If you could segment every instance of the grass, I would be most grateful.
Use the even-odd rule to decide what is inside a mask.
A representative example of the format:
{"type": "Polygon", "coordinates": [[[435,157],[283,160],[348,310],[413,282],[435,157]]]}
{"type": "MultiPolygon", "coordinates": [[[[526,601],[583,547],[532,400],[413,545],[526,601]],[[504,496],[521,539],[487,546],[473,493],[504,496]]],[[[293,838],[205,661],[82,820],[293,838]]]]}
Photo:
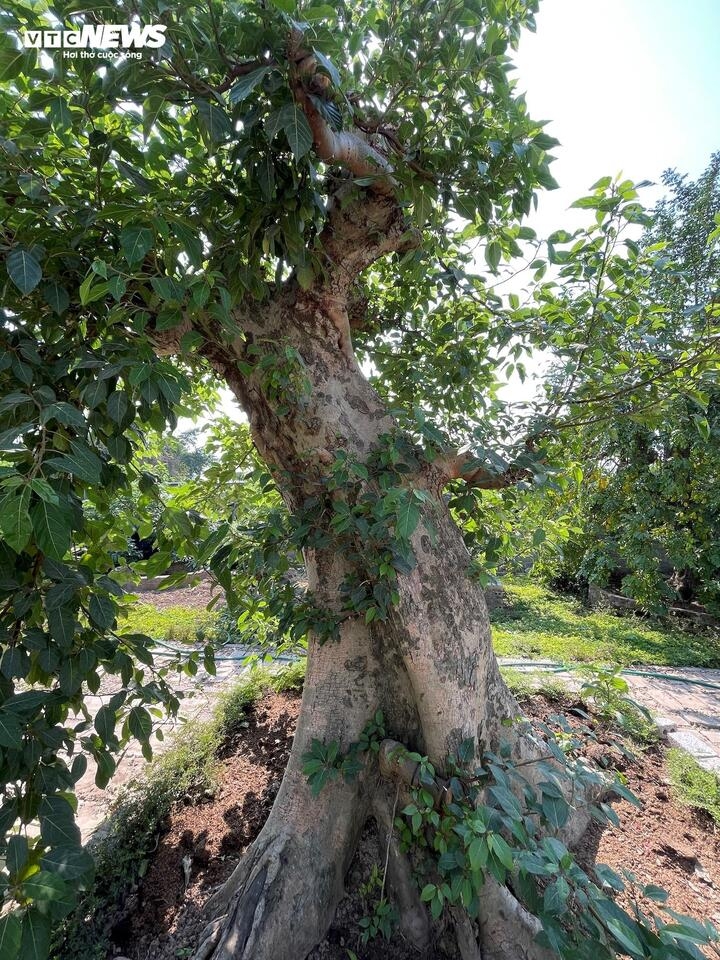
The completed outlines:
{"type": "Polygon", "coordinates": [[[540,694],[550,700],[560,700],[567,696],[569,691],[565,684],[551,673],[536,671],[517,670],[510,667],[500,667],[502,676],[511,692],[519,701],[540,694]]]}
{"type": "Polygon", "coordinates": [[[667,751],[666,760],[674,795],[677,800],[684,805],[707,812],[718,826],[720,824],[720,782],[715,774],[700,767],[690,755],[681,749],[674,748],[667,751]]]}
{"type": "Polygon", "coordinates": [[[494,649],[498,655],[529,659],[548,659],[561,662],[614,663],[626,666],[633,664],[710,667],[720,667],[720,636],[717,631],[687,629],[651,619],[586,609],[578,601],[562,597],[542,586],[514,581],[505,587],[510,604],[491,613],[494,649]]]}
{"type": "Polygon", "coordinates": [[[184,797],[198,798],[215,787],[219,766],[217,757],[222,748],[245,723],[248,708],[269,689],[279,692],[301,690],[304,678],[305,662],[300,660],[277,672],[261,668],[250,671],[235,685],[220,695],[210,721],[186,725],[174,736],[172,746],[155,760],[143,776],[127,785],[113,805],[106,829],[89,844],[96,864],[96,881],[59,930],[51,955],[53,960],[104,960],[109,955],[112,918],[125,896],[145,873],[156,845],[160,823],[177,800],[184,797]]]}
{"type": "Polygon", "coordinates": [[[180,606],[176,606],[158,609],[150,604],[139,602],[129,609],[127,615],[121,622],[123,632],[144,634],[153,638],[170,642],[192,642],[209,639],[213,635],[218,616],[216,612],[203,609],[196,609],[180,606]]]}

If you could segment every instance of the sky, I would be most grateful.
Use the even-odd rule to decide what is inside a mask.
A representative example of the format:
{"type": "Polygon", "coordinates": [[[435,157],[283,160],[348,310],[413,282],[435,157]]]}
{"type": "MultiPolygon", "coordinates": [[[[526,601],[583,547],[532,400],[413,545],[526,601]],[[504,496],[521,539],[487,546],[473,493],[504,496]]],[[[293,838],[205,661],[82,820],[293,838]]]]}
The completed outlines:
{"type": "MultiPolygon", "coordinates": [[[[552,171],[561,188],[540,193],[538,209],[528,222],[542,236],[562,227],[571,229],[584,222],[583,211],[568,211],[568,207],[602,176],[621,172],[630,179],[659,181],[662,171],[672,166],[697,178],[707,164],[711,153],[720,149],[720,0],[541,0],[536,33],[524,32],[515,60],[518,90],[526,94],[531,117],[551,121],[545,129],[560,141],[552,171]]],[[[535,390],[530,381],[523,386],[514,379],[508,389],[507,399],[524,400],[535,390]]],[[[237,419],[241,411],[225,390],[221,408],[237,419]]],[[[651,205],[662,193],[660,186],[643,192],[642,200],[651,205]]]]}
{"type": "MultiPolygon", "coordinates": [[[[720,0],[541,0],[536,33],[525,32],[515,58],[519,91],[526,92],[531,117],[551,121],[545,130],[562,142],[554,151],[557,158],[551,169],[561,189],[549,193],[544,191],[530,225],[543,234],[566,225],[566,208],[601,176],[623,172],[629,179],[658,181],[663,170],[672,166],[696,178],[706,166],[711,153],[720,149],[720,0]]],[[[646,203],[658,198],[658,190],[646,192],[646,203]]]]}

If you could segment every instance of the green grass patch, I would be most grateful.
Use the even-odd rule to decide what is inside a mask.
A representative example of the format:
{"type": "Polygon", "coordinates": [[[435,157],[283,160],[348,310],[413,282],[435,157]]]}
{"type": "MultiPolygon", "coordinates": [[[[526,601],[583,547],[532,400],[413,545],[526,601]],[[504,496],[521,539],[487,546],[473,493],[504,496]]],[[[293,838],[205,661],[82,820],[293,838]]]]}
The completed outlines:
{"type": "Polygon", "coordinates": [[[179,642],[184,643],[209,640],[214,636],[218,615],[213,611],[176,606],[159,609],[148,603],[139,602],[128,609],[127,616],[120,621],[123,632],[144,634],[154,639],[169,642],[179,642]]]}
{"type": "Polygon", "coordinates": [[[145,774],[125,787],[111,808],[109,820],[89,846],[96,864],[95,884],[83,897],[74,913],[69,916],[57,933],[51,954],[52,960],[103,960],[109,956],[111,925],[115,913],[126,895],[145,873],[156,845],[160,823],[178,799],[185,797],[198,798],[216,786],[219,752],[245,724],[248,708],[268,690],[297,692],[302,689],[305,667],[304,659],[275,672],[262,667],[249,671],[236,685],[219,695],[210,721],[185,725],[174,735],[172,745],[152,763],[145,774]]]}
{"type": "Polygon", "coordinates": [[[498,655],[528,659],[548,659],[560,662],[615,663],[624,665],[639,664],[710,667],[720,667],[720,635],[717,630],[685,628],[633,615],[621,615],[585,608],[578,600],[562,597],[541,585],[513,582],[506,586],[508,605],[492,612],[491,617],[494,649],[498,655]]]}
{"type": "Polygon", "coordinates": [[[540,671],[530,671],[501,666],[500,671],[509,689],[518,700],[522,701],[536,695],[541,694],[549,700],[561,700],[567,696],[569,692],[563,681],[551,673],[540,671]]]}
{"type": "Polygon", "coordinates": [[[720,782],[715,774],[702,768],[688,753],[681,749],[674,748],[667,751],[666,761],[675,799],[685,805],[707,812],[718,826],[720,824],[720,782]]]}

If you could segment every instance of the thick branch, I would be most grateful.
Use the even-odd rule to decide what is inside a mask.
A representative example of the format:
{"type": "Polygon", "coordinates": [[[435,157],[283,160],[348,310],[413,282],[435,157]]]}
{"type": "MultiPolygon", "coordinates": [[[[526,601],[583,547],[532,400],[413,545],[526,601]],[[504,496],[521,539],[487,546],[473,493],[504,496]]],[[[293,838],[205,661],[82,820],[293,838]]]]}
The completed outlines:
{"type": "Polygon", "coordinates": [[[466,451],[435,460],[433,466],[439,468],[445,475],[448,482],[457,479],[462,479],[470,486],[480,489],[494,490],[501,489],[511,486],[532,475],[527,468],[516,466],[511,466],[501,473],[495,473],[482,466],[470,451],[466,451]]]}
{"type": "Polygon", "coordinates": [[[349,195],[350,189],[341,189],[333,199],[326,224],[319,238],[321,248],[326,260],[326,272],[329,285],[336,296],[346,296],[356,278],[375,261],[392,252],[404,252],[417,248],[421,242],[420,232],[409,225],[403,210],[394,198],[378,195],[373,196],[366,194],[360,198],[349,195]]]}
{"type": "Polygon", "coordinates": [[[387,157],[370,144],[365,136],[353,132],[333,129],[315,106],[310,90],[311,85],[318,97],[323,98],[327,85],[324,78],[315,77],[318,65],[317,58],[302,47],[302,32],[292,31],[287,55],[294,65],[292,72],[292,90],[294,98],[305,114],[313,134],[314,148],[319,158],[326,162],[340,165],[357,177],[373,177],[370,189],[381,196],[394,197],[398,184],[393,177],[393,168],[387,157]]]}

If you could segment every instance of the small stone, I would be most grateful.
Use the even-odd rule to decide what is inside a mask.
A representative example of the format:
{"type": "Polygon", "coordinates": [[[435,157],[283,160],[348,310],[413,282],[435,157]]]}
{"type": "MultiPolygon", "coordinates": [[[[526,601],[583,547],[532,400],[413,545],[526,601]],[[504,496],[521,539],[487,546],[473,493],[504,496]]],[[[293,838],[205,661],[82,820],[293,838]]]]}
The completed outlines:
{"type": "Polygon", "coordinates": [[[671,718],[667,717],[655,717],[654,722],[659,732],[662,737],[667,737],[668,734],[677,730],[677,722],[671,718]]]}

